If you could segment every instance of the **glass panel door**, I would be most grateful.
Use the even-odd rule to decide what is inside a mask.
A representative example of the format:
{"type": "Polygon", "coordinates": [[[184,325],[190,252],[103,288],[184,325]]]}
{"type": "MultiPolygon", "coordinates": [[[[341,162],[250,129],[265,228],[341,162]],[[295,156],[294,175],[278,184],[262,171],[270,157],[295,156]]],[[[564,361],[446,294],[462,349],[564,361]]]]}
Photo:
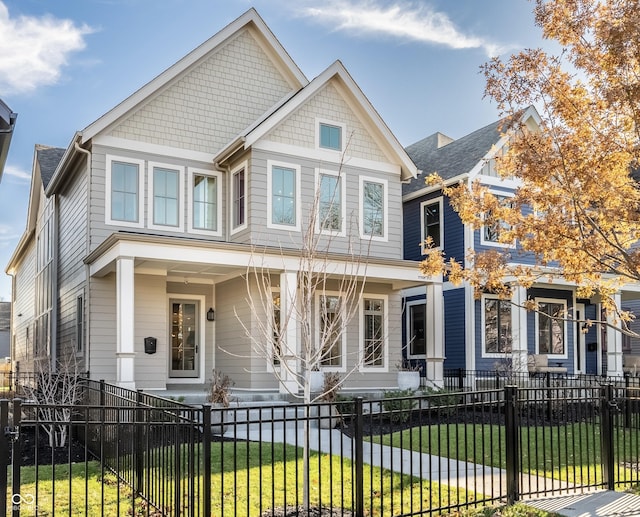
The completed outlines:
{"type": "Polygon", "coordinates": [[[170,342],[171,346],[170,377],[199,377],[199,337],[198,318],[199,307],[196,301],[170,300],[170,342]]]}

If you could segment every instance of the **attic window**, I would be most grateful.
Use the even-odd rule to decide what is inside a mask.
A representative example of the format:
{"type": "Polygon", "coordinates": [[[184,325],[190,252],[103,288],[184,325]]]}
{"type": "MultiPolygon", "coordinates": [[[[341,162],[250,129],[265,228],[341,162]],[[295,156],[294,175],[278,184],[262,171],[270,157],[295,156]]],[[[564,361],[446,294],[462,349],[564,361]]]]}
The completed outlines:
{"type": "Polygon", "coordinates": [[[319,130],[319,146],[322,148],[340,151],[342,150],[342,128],[341,126],[324,123],[320,123],[319,130]]]}

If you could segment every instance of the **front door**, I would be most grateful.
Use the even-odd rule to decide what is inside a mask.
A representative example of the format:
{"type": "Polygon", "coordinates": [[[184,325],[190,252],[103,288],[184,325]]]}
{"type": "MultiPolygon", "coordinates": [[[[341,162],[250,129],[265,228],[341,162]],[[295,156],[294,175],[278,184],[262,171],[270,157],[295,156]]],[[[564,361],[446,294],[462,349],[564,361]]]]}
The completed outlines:
{"type": "Polygon", "coordinates": [[[170,344],[171,348],[170,365],[170,377],[199,377],[199,343],[200,339],[199,318],[199,305],[198,301],[170,299],[170,344]]]}

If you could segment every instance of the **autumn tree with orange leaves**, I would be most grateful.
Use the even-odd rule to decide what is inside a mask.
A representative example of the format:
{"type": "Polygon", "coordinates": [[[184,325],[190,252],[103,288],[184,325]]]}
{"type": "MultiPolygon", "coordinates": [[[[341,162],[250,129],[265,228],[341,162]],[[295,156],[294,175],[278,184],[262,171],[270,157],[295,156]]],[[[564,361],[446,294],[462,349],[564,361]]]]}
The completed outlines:
{"type": "MultiPolygon", "coordinates": [[[[444,189],[463,221],[477,228],[495,221],[502,221],[501,242],[518,242],[518,248],[535,256],[534,268],[510,265],[512,250],[468,257],[471,267],[464,268],[454,260],[446,262],[440,252],[434,249],[420,266],[425,275],[444,271],[452,282],[469,281],[478,291],[486,289],[508,296],[512,285],[528,287],[540,278],[563,278],[578,285],[577,297],[599,297],[607,310],[616,312],[620,321],[627,321],[630,316],[615,306],[613,296],[623,285],[640,280],[640,194],[637,175],[640,165],[640,2],[636,0],[535,0],[535,21],[546,39],[557,41],[564,49],[559,55],[550,55],[540,49],[524,50],[505,61],[497,58],[482,66],[487,82],[485,94],[495,101],[509,122],[505,128],[511,135],[508,151],[498,160],[497,167],[501,177],[515,176],[520,185],[507,203],[479,184],[462,184],[444,189]],[[540,131],[532,131],[519,123],[518,114],[529,105],[535,105],[541,117],[540,131]]],[[[427,181],[439,181],[433,174],[427,181]]]]}

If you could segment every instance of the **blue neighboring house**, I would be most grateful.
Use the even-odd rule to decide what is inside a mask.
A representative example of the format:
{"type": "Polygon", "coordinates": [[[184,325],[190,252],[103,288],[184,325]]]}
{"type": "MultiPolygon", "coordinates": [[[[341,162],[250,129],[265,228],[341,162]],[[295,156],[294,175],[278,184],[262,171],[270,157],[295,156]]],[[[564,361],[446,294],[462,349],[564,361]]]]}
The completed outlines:
{"type": "MultiPolygon", "coordinates": [[[[580,320],[595,319],[602,313],[596,299],[584,299],[576,297],[576,285],[556,280],[552,283],[537,283],[529,289],[516,288],[511,303],[486,292],[479,299],[475,299],[473,289],[468,284],[456,287],[446,282],[443,287],[444,307],[444,369],[494,370],[508,364],[516,370],[526,372],[534,354],[546,355],[549,366],[566,368],[568,373],[620,375],[622,371],[622,353],[627,341],[619,332],[607,332],[603,325],[595,325],[584,331],[580,320]],[[540,312],[529,312],[519,306],[527,299],[537,299],[540,312]],[[561,321],[545,316],[566,312],[568,321],[561,321]]],[[[495,159],[504,149],[510,137],[502,121],[497,121],[456,140],[440,133],[433,134],[407,147],[406,151],[423,173],[403,186],[404,259],[419,261],[424,257],[423,243],[429,235],[437,247],[443,250],[446,257],[464,261],[468,250],[480,251],[506,247],[498,242],[499,228],[488,225],[476,230],[463,224],[439,186],[426,186],[424,177],[436,171],[447,185],[479,181],[495,193],[507,197],[512,196],[518,185],[516,180],[502,178],[496,173],[495,159]]],[[[404,354],[410,362],[428,365],[431,359],[425,349],[423,337],[427,328],[425,295],[416,289],[405,290],[405,322],[403,330],[404,354]]],[[[536,131],[540,118],[533,107],[520,113],[522,123],[536,131]]],[[[531,263],[531,257],[521,252],[515,244],[507,247],[513,263],[531,263]]],[[[618,294],[618,302],[638,297],[638,286],[629,286],[629,290],[618,294]]]]}

